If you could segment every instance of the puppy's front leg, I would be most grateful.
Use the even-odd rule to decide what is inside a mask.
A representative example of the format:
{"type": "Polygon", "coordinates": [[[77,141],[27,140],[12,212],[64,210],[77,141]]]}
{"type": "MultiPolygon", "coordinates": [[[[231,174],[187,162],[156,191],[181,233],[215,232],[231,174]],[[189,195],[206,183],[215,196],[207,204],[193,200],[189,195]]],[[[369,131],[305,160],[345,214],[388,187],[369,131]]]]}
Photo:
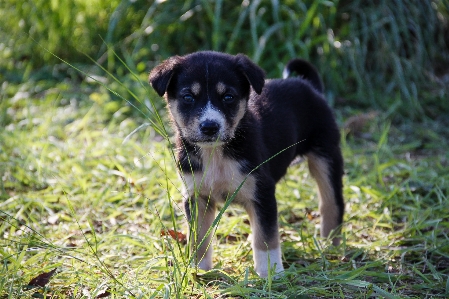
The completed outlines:
{"type": "Polygon", "coordinates": [[[191,197],[184,202],[185,208],[189,223],[189,229],[190,251],[194,256],[194,264],[199,268],[206,271],[212,269],[212,257],[213,251],[211,241],[213,232],[207,233],[215,218],[215,204],[212,202],[203,198],[195,199],[191,197]]]}
{"type": "Polygon", "coordinates": [[[259,276],[264,278],[268,276],[269,270],[270,272],[273,268],[276,274],[283,271],[282,256],[280,245],[277,216],[277,207],[274,192],[274,187],[269,187],[265,186],[258,189],[258,197],[253,201],[245,203],[245,207],[249,215],[252,232],[252,244],[254,264],[255,270],[259,276]]]}

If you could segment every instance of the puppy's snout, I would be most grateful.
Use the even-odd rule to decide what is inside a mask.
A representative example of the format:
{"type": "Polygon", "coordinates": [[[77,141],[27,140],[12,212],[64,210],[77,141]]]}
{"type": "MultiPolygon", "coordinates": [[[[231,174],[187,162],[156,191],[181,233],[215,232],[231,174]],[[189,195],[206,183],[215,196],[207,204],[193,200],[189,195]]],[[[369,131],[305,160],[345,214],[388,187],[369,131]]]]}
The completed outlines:
{"type": "Polygon", "coordinates": [[[200,124],[200,129],[201,133],[208,136],[212,136],[216,134],[219,131],[220,127],[220,126],[216,121],[206,120],[200,124]]]}

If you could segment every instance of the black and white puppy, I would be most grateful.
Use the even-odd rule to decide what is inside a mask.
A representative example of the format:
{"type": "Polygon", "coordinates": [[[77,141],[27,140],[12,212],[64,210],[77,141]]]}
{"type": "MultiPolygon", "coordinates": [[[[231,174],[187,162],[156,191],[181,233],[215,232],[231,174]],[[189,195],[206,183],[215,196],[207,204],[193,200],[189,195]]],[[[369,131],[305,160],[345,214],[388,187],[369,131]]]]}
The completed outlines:
{"type": "MultiPolygon", "coordinates": [[[[222,53],[206,51],[193,53],[185,56],[173,56],[150,71],[149,81],[158,94],[165,97],[176,132],[178,166],[184,179],[186,194],[185,207],[191,230],[195,230],[195,237],[190,238],[197,267],[206,270],[212,269],[212,257],[211,234],[206,236],[215,218],[216,204],[225,202],[243,184],[232,199],[244,207],[249,215],[253,237],[252,242],[255,270],[262,277],[266,277],[271,268],[277,273],[283,271],[275,194],[276,183],[284,176],[291,162],[298,156],[307,157],[310,172],[317,182],[319,191],[321,222],[321,237],[328,237],[332,231],[338,232],[343,219],[344,207],[342,191],[343,161],[339,145],[340,139],[339,131],[331,110],[323,97],[323,88],[319,75],[313,66],[306,61],[295,59],[286,66],[286,73],[296,72],[300,77],[272,80],[265,80],[264,71],[243,54],[234,56],[222,53]]],[[[333,243],[338,244],[340,239],[334,238],[333,243]]]]}

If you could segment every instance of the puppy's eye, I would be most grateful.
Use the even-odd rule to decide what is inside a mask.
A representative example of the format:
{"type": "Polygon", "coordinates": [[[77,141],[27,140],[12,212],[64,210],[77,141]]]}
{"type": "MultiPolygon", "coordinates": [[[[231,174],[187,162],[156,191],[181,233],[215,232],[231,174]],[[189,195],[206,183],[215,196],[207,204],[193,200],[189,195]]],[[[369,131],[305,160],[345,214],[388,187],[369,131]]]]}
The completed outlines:
{"type": "Polygon", "coordinates": [[[233,100],[235,99],[233,95],[229,94],[225,94],[223,98],[223,102],[227,104],[229,104],[235,101],[233,100]]]}
{"type": "Polygon", "coordinates": [[[189,103],[190,104],[194,103],[194,98],[191,94],[187,94],[183,96],[183,100],[185,103],[189,103]]]}

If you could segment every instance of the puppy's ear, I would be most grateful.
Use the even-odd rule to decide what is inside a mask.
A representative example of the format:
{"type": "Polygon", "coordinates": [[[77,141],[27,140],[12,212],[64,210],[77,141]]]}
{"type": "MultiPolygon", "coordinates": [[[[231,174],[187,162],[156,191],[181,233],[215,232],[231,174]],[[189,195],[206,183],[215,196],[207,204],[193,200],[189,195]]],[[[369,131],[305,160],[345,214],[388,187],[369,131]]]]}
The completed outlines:
{"type": "Polygon", "coordinates": [[[177,56],[174,56],[164,61],[153,69],[152,70],[149,75],[149,82],[155,90],[159,95],[159,96],[163,96],[167,90],[169,84],[181,62],[181,57],[177,56]]]}
{"type": "Polygon", "coordinates": [[[263,70],[253,62],[245,55],[239,54],[235,56],[237,67],[240,71],[242,71],[257,94],[261,94],[265,81],[265,74],[263,70]]]}

